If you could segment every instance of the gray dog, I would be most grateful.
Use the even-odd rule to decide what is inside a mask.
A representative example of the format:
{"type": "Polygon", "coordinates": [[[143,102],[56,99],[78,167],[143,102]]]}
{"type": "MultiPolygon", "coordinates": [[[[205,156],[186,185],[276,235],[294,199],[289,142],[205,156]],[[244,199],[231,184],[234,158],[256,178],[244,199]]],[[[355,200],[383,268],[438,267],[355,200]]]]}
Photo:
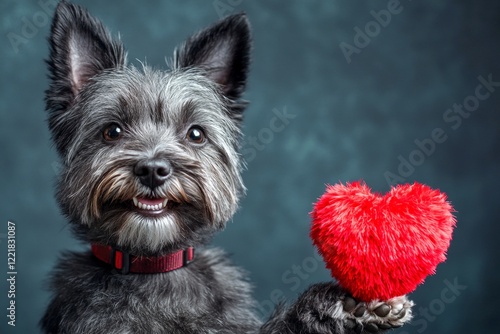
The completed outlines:
{"type": "Polygon", "coordinates": [[[223,252],[206,247],[214,233],[222,229],[235,212],[244,189],[240,173],[243,165],[239,152],[243,111],[247,104],[240,99],[246,83],[251,45],[250,29],[245,14],[232,15],[191,37],[175,51],[170,70],[166,72],[127,65],[125,51],[119,39],[113,39],[103,25],[80,7],[63,1],[57,7],[51,30],[49,60],[50,86],[45,95],[49,127],[63,166],[57,186],[57,199],[76,236],[91,245],[91,252],[63,254],[52,276],[53,298],[41,322],[44,333],[90,334],[141,333],[377,333],[400,326],[410,320],[412,303],[403,296],[386,301],[359,302],[333,282],[313,285],[289,306],[279,305],[267,321],[262,322],[256,315],[250,287],[243,272],[229,262],[223,252]]]}

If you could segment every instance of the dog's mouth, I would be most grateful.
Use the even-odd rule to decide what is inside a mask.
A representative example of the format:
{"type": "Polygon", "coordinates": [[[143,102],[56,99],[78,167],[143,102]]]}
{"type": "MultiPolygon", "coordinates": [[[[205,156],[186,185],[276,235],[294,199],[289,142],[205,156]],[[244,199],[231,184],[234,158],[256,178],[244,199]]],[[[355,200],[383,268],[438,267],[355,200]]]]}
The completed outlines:
{"type": "Polygon", "coordinates": [[[167,198],[155,198],[137,197],[133,197],[132,201],[134,206],[135,211],[137,211],[142,214],[147,215],[155,216],[163,214],[174,207],[175,203],[167,198]]]}

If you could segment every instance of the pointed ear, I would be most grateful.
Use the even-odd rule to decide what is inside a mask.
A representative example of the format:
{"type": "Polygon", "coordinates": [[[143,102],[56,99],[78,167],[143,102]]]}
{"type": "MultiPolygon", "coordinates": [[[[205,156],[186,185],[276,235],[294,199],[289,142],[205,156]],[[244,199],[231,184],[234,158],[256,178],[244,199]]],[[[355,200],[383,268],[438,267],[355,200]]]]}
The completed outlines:
{"type": "Polygon", "coordinates": [[[245,14],[237,14],[229,16],[210,27],[198,33],[191,37],[179,48],[175,51],[174,58],[174,62],[177,68],[183,68],[196,67],[201,68],[206,71],[208,77],[219,85],[226,96],[236,101],[241,95],[245,87],[250,60],[251,39],[250,26],[245,14]]]}
{"type": "Polygon", "coordinates": [[[107,69],[119,68],[124,65],[126,56],[123,46],[119,40],[115,41],[103,25],[96,19],[90,16],[86,10],[76,5],[63,1],[58,4],[53,20],[49,39],[50,49],[50,55],[47,63],[49,68],[50,86],[46,93],[47,109],[53,111],[64,111],[72,104],[76,96],[89,79],[107,69]]]}

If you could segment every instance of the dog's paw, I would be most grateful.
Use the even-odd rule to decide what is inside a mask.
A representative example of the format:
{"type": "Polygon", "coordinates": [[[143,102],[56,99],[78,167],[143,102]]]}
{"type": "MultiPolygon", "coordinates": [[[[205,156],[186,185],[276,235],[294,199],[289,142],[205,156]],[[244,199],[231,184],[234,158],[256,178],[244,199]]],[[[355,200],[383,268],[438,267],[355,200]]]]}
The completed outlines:
{"type": "Polygon", "coordinates": [[[408,300],[406,296],[395,297],[385,301],[380,301],[376,300],[367,303],[358,301],[351,296],[347,295],[341,298],[343,315],[346,322],[346,327],[352,329],[357,333],[377,333],[386,330],[400,327],[412,319],[412,311],[411,309],[414,304],[412,301],[408,300]]]}
{"type": "Polygon", "coordinates": [[[376,300],[368,302],[359,301],[335,282],[319,283],[312,286],[301,295],[288,313],[288,327],[294,327],[293,333],[302,333],[329,334],[336,333],[353,334],[381,333],[391,329],[401,327],[411,319],[413,302],[408,300],[406,296],[395,297],[385,301],[376,300]]]}

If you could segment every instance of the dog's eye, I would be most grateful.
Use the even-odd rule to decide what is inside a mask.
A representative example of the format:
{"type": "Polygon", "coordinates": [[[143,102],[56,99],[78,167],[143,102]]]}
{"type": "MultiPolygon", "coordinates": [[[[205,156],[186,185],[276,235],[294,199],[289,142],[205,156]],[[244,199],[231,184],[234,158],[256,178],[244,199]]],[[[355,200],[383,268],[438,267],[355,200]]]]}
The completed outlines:
{"type": "Polygon", "coordinates": [[[193,126],[188,130],[186,138],[191,142],[197,144],[201,144],[205,142],[205,135],[202,128],[198,126],[193,126]]]}
{"type": "Polygon", "coordinates": [[[119,125],[115,123],[112,123],[105,128],[103,132],[103,136],[106,141],[115,141],[121,138],[123,133],[123,132],[119,125]]]}

